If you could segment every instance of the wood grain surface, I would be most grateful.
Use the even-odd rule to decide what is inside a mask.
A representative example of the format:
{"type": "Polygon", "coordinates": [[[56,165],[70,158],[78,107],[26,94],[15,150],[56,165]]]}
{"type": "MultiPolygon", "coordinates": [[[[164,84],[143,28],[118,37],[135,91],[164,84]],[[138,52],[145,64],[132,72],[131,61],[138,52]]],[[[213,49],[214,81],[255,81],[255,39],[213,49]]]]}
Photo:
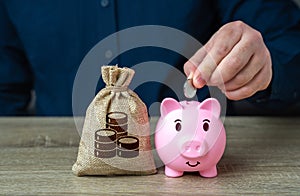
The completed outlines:
{"type": "MultiPolygon", "coordinates": [[[[226,117],[225,122],[227,137],[227,144],[225,153],[218,166],[219,177],[210,179],[202,178],[196,173],[187,173],[181,178],[169,178],[164,175],[163,168],[159,168],[158,174],[147,176],[77,177],[73,175],[71,168],[77,157],[79,135],[72,118],[0,118],[0,195],[7,195],[235,195],[256,194],[263,195],[267,194],[276,195],[300,195],[300,118],[258,117],[226,117]]],[[[157,117],[151,120],[151,128],[153,133],[157,117]]],[[[156,164],[161,167],[161,163],[155,154],[156,164]]]]}

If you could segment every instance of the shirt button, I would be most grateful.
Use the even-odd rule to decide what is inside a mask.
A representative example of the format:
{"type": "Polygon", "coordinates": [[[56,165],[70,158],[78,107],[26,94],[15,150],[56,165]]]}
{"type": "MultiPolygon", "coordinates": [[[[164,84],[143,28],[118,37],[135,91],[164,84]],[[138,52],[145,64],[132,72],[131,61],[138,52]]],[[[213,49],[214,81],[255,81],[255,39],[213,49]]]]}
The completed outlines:
{"type": "Polygon", "coordinates": [[[113,54],[111,50],[107,50],[105,53],[105,58],[109,59],[112,58],[113,54]]]}
{"type": "Polygon", "coordinates": [[[109,0],[101,0],[101,6],[103,7],[107,7],[109,4],[109,0]]]}

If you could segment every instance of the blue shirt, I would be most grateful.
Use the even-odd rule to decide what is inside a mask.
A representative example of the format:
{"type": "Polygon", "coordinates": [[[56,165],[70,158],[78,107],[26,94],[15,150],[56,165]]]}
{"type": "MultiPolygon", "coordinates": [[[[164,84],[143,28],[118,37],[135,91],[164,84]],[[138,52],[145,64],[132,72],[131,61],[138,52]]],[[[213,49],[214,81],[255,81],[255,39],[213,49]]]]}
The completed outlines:
{"type": "MultiPolygon", "coordinates": [[[[114,33],[127,28],[142,25],[160,25],[175,28],[188,34],[205,44],[215,31],[223,25],[231,21],[241,20],[248,24],[262,33],[264,40],[271,53],[273,65],[273,77],[271,85],[266,91],[258,93],[248,100],[261,102],[274,108],[298,101],[300,92],[300,13],[298,8],[292,1],[284,0],[230,0],[226,1],[218,0],[209,1],[205,0],[102,0],[0,0],[0,115],[26,115],[31,96],[31,91],[34,90],[36,95],[35,111],[36,115],[72,115],[72,89],[75,76],[81,62],[86,54],[101,40],[114,33]]],[[[183,65],[187,58],[163,48],[145,47],[131,50],[117,57],[110,63],[129,66],[148,61],[159,61],[172,65],[182,71],[183,65]]],[[[164,85],[151,82],[142,85],[135,89],[141,98],[148,106],[152,103],[161,101],[164,96],[174,96],[173,92],[164,85]]],[[[104,86],[103,81],[99,80],[98,90],[104,86]]],[[[208,90],[203,89],[199,91],[199,96],[205,97],[203,92],[208,90]]]]}

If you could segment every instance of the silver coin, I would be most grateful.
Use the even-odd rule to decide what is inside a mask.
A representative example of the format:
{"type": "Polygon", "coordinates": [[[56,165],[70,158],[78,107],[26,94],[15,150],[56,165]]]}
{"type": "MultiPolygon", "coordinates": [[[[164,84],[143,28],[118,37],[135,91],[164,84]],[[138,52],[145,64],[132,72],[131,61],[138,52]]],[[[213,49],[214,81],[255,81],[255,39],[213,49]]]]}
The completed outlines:
{"type": "Polygon", "coordinates": [[[194,87],[192,83],[192,79],[190,79],[188,78],[184,84],[183,88],[184,94],[187,98],[192,98],[196,95],[197,89],[194,87]]]}

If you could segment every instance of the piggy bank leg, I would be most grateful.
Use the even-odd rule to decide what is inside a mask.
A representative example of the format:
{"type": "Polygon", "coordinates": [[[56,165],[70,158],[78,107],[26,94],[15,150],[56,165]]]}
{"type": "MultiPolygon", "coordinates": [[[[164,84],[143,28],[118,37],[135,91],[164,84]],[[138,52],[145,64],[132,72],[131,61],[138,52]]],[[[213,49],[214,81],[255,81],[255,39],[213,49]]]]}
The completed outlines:
{"type": "Polygon", "coordinates": [[[214,166],[205,170],[199,171],[200,175],[204,177],[210,178],[218,176],[217,175],[217,170],[216,166],[214,166]]]}
{"type": "Polygon", "coordinates": [[[165,175],[169,177],[179,177],[183,175],[183,172],[181,171],[177,171],[172,169],[167,166],[165,166],[165,175]]]}

